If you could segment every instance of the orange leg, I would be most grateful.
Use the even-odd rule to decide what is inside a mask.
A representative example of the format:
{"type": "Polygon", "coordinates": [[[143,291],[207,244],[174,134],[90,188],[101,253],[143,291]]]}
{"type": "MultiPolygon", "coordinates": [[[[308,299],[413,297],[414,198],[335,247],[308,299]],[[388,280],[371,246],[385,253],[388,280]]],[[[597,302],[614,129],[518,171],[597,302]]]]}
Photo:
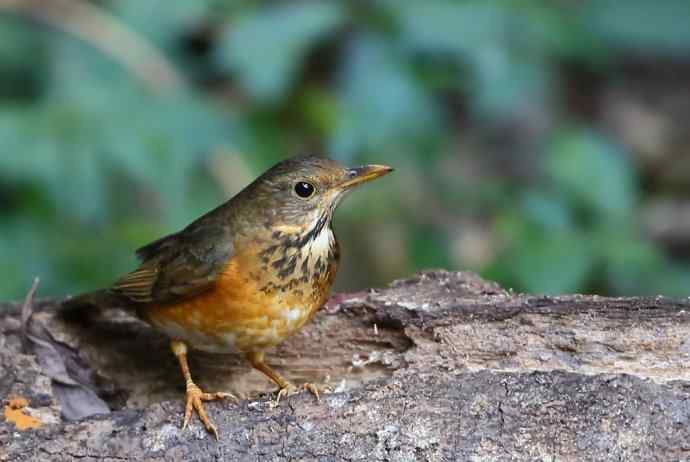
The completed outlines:
{"type": "MultiPolygon", "coordinates": [[[[253,367],[264,374],[278,385],[279,389],[276,400],[276,406],[282,398],[293,394],[299,389],[267,365],[264,360],[264,352],[252,352],[245,355],[253,367]]],[[[308,383],[304,383],[303,388],[309,391],[320,401],[320,398],[318,389],[314,384],[308,383]]]]}
{"type": "Polygon", "coordinates": [[[187,346],[184,342],[172,340],[170,345],[173,352],[179,361],[180,367],[186,383],[186,401],[185,414],[183,424],[183,431],[188,426],[194,409],[207,430],[212,433],[218,440],[218,432],[216,427],[209,419],[202,402],[228,398],[238,400],[235,396],[229,393],[220,392],[214,393],[205,393],[193,382],[187,360],[187,346]]]}

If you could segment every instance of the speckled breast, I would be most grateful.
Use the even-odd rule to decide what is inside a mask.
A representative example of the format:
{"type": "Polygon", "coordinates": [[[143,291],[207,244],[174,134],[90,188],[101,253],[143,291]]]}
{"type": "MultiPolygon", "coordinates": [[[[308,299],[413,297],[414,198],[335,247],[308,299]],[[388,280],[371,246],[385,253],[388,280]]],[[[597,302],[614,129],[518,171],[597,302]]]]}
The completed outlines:
{"type": "Polygon", "coordinates": [[[315,235],[290,235],[278,231],[273,233],[270,240],[243,247],[243,251],[233,257],[212,289],[190,300],[172,305],[149,307],[143,317],[155,327],[170,337],[184,341],[194,348],[207,351],[222,353],[238,352],[242,353],[262,351],[275,346],[300,329],[327,300],[335,277],[339,257],[338,244],[330,228],[326,226],[315,235]]]}

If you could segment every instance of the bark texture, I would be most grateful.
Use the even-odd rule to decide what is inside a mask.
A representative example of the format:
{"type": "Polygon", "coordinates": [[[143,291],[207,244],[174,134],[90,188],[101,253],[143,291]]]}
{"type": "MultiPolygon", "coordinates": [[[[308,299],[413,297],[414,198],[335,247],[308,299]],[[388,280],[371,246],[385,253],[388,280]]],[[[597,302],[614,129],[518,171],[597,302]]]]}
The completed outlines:
{"type": "Polygon", "coordinates": [[[336,296],[308,327],[269,356],[269,362],[294,381],[328,382],[334,390],[317,403],[309,394],[299,394],[274,407],[269,383],[237,358],[192,353],[192,370],[197,382],[210,391],[229,390],[246,397],[238,404],[215,402],[206,406],[222,437],[217,443],[196,420],[186,432],[181,430],[183,383],[165,339],[115,309],[78,322],[65,323],[56,316],[56,300],[38,300],[26,309],[23,326],[18,304],[6,306],[0,318],[0,390],[5,414],[0,419],[0,461],[52,460],[363,460],[367,461],[520,460],[690,460],[690,302],[663,298],[605,298],[594,296],[537,297],[510,293],[472,274],[430,270],[381,290],[336,296]]]}

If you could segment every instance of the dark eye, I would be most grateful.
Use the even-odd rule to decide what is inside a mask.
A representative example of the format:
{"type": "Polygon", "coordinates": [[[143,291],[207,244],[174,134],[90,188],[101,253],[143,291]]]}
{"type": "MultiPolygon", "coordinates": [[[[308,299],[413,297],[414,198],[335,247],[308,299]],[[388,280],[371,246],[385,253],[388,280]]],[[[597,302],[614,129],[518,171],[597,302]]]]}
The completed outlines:
{"type": "Polygon", "coordinates": [[[295,192],[299,197],[304,198],[310,198],[315,192],[315,188],[313,184],[306,182],[297,182],[294,188],[295,192]]]}

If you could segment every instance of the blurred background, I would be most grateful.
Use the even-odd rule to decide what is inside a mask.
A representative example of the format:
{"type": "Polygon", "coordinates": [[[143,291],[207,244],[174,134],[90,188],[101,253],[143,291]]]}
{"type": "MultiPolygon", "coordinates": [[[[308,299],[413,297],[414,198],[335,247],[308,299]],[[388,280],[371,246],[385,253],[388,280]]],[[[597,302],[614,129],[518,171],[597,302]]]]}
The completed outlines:
{"type": "Polygon", "coordinates": [[[135,266],[134,248],[178,229],[231,196],[276,161],[297,153],[324,153],[346,164],[387,163],[396,167],[396,173],[353,194],[338,211],[335,225],[344,248],[344,265],[337,282],[340,291],[376,286],[426,267],[474,270],[520,292],[690,295],[690,4],[687,0],[503,1],[382,0],[335,2],[196,0],[50,0],[0,0],[0,299],[22,298],[35,275],[42,278],[41,295],[61,295],[106,285],[135,266]]]}

